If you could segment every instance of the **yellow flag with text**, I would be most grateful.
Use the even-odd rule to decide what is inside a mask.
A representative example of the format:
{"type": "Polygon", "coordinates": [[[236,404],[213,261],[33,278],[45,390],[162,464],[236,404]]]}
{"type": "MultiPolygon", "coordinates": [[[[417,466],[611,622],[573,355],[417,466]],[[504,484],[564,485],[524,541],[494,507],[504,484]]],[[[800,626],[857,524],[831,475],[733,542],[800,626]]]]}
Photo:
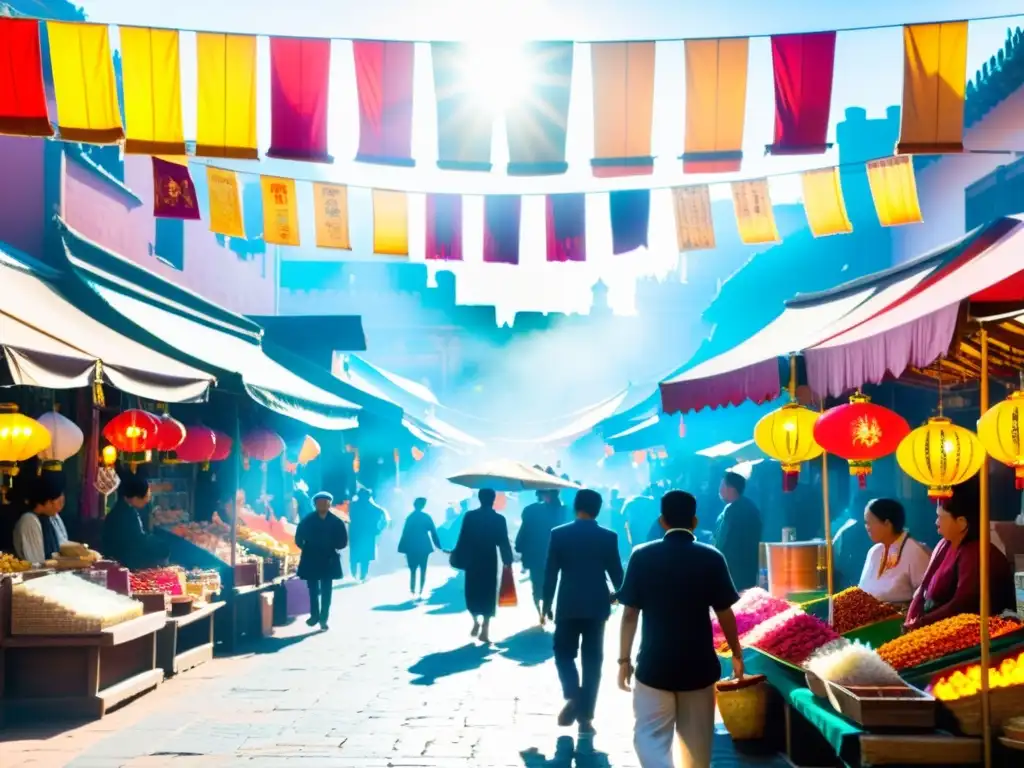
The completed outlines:
{"type": "Polygon", "coordinates": [[[732,182],[731,188],[738,230],[742,242],[746,244],[758,244],[779,242],[780,238],[774,217],[767,179],[757,179],[748,181],[732,182]]]}
{"type": "Polygon", "coordinates": [[[300,245],[300,238],[298,218],[298,206],[296,196],[296,184],[294,179],[264,175],[260,177],[263,213],[263,239],[267,244],[295,246],[300,245]]]}
{"type": "Polygon", "coordinates": [[[124,137],[107,25],[47,21],[46,25],[56,100],[58,129],[62,140],[98,144],[111,144],[119,142],[124,137]]]}
{"type": "Polygon", "coordinates": [[[209,195],[209,227],[212,232],[230,237],[245,238],[240,192],[237,177],[234,171],[226,170],[207,166],[206,170],[209,195]]]}
{"type": "Polygon", "coordinates": [[[120,33],[127,138],[125,144],[125,152],[135,154],[185,154],[185,146],[181,102],[179,35],[177,30],[130,27],[121,26],[120,33]]]}
{"type": "Polygon", "coordinates": [[[714,249],[716,245],[709,186],[705,185],[679,187],[672,189],[673,203],[678,248],[680,252],[684,251],[714,249]]]}
{"type": "Polygon", "coordinates": [[[351,250],[349,230],[347,186],[343,185],[316,182],[313,186],[317,247],[347,250],[351,250]]]}
{"type": "Polygon", "coordinates": [[[869,184],[877,215],[882,226],[896,226],[923,222],[916,186],[916,182],[912,156],[898,156],[871,161],[867,163],[867,172],[869,184]]]}
{"type": "Polygon", "coordinates": [[[406,192],[373,189],[372,193],[374,240],[374,253],[385,255],[408,256],[408,204],[406,192]]]}
{"type": "Polygon", "coordinates": [[[805,211],[809,226],[814,237],[821,237],[852,232],[853,228],[846,210],[838,168],[823,168],[803,172],[802,177],[803,196],[805,211]]]}

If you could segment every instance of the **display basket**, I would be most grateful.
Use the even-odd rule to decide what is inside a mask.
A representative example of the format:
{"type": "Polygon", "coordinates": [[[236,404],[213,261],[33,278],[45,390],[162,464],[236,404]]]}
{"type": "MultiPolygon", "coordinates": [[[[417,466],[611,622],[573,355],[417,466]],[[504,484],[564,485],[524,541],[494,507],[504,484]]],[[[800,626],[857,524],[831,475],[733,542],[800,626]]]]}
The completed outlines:
{"type": "MultiPolygon", "coordinates": [[[[992,689],[989,694],[992,727],[997,731],[1001,729],[1005,723],[1024,712],[1024,684],[992,689]]],[[[950,701],[942,701],[941,704],[955,717],[961,732],[968,736],[980,736],[983,732],[982,723],[981,696],[980,692],[971,696],[950,701]]]]}
{"type": "Polygon", "coordinates": [[[766,676],[758,674],[741,678],[721,681],[716,684],[718,706],[724,724],[732,739],[738,741],[759,739],[764,737],[766,722],[768,687],[766,676]]]}

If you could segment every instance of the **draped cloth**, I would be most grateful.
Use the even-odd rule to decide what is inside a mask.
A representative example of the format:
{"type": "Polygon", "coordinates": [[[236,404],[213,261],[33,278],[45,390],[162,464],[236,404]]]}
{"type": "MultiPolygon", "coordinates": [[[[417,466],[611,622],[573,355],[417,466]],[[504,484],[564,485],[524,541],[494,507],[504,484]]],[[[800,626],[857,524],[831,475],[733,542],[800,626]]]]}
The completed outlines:
{"type": "Polygon", "coordinates": [[[709,185],[696,185],[672,188],[674,218],[676,227],[677,245],[679,252],[714,249],[716,244],[709,185]]]}
{"type": "Polygon", "coordinates": [[[406,193],[399,191],[372,189],[373,218],[373,240],[375,253],[384,255],[409,256],[408,235],[408,203],[406,193]]]}
{"type": "Polygon", "coordinates": [[[190,174],[186,158],[182,157],[173,159],[163,158],[153,156],[152,162],[154,193],[153,217],[158,218],[168,218],[188,220],[199,220],[200,214],[195,186],[190,174]]]}
{"type": "Polygon", "coordinates": [[[968,22],[962,21],[904,26],[904,76],[900,134],[896,154],[936,154],[962,152],[967,68],[968,22]]]}
{"type": "Polygon", "coordinates": [[[803,200],[808,223],[814,237],[819,237],[852,232],[853,228],[846,210],[838,168],[825,168],[807,171],[802,174],[803,200]]]}
{"type": "Polygon", "coordinates": [[[217,168],[207,165],[206,170],[209,195],[210,229],[213,233],[236,238],[245,238],[245,233],[240,192],[237,177],[234,171],[217,168]]]}
{"type": "Polygon", "coordinates": [[[124,135],[107,26],[46,21],[57,108],[57,122],[60,138],[67,141],[101,144],[113,144],[122,140],[124,135]]]}
{"type": "Polygon", "coordinates": [[[168,30],[121,26],[120,33],[126,130],[125,152],[132,154],[162,154],[185,155],[185,146],[181,102],[179,35],[178,30],[168,30]]]}
{"type": "Polygon", "coordinates": [[[519,264],[520,227],[521,223],[521,197],[517,195],[487,195],[484,199],[484,230],[483,259],[485,263],[519,264]]]}
{"type": "Polygon", "coordinates": [[[912,158],[906,155],[869,161],[866,166],[869,184],[877,215],[882,226],[896,226],[923,222],[916,186],[916,180],[912,158]]]}
{"type": "Polygon", "coordinates": [[[745,38],[688,40],[684,43],[686,79],[685,131],[683,161],[684,173],[722,173],[739,171],[741,166],[746,105],[749,40],[745,38]]]}
{"type": "Polygon", "coordinates": [[[834,70],[836,31],[803,34],[773,35],[771,39],[775,93],[775,126],[774,143],[766,148],[769,153],[777,155],[821,154],[831,147],[827,142],[834,70]]]}
{"type": "Polygon", "coordinates": [[[467,74],[471,65],[468,46],[462,43],[433,42],[431,48],[437,115],[438,165],[440,169],[489,172],[492,168],[491,157],[492,134],[495,116],[492,106],[479,99],[467,74]]]}
{"type": "Polygon", "coordinates": [[[268,244],[292,246],[299,246],[300,238],[295,179],[261,175],[260,179],[263,216],[263,240],[268,244]]]}
{"type": "Polygon", "coordinates": [[[34,19],[0,17],[0,74],[0,112],[0,134],[36,137],[49,137],[54,134],[48,117],[46,96],[43,75],[38,21],[34,19]]]}
{"type": "Polygon", "coordinates": [[[258,159],[256,109],[257,87],[257,38],[253,36],[216,33],[197,33],[196,40],[198,81],[197,86],[197,130],[195,155],[202,157],[245,159],[258,159]]]}
{"type": "Polygon", "coordinates": [[[745,244],[758,244],[779,242],[780,238],[774,217],[767,179],[758,179],[746,181],[733,182],[731,186],[737,225],[741,241],[745,244]]]}
{"type": "Polygon", "coordinates": [[[333,159],[328,153],[328,108],[330,77],[331,40],[322,38],[288,38],[272,37],[270,41],[271,59],[271,146],[267,153],[267,157],[314,162],[332,163],[333,159]]]}
{"type": "Polygon", "coordinates": [[[612,191],[609,196],[609,206],[613,244],[612,251],[616,255],[630,252],[639,248],[648,246],[648,240],[650,209],[650,190],[646,189],[612,191]]]}
{"type": "Polygon", "coordinates": [[[457,194],[429,194],[426,201],[426,260],[463,261],[462,228],[462,196],[457,194]]]}
{"type": "Polygon", "coordinates": [[[532,42],[525,45],[523,53],[532,79],[527,97],[509,106],[506,113],[506,127],[509,157],[508,175],[553,175],[565,173],[568,168],[565,156],[574,53],[573,42],[532,42]]]}
{"type": "Polygon", "coordinates": [[[351,250],[349,223],[347,186],[343,185],[315,182],[313,186],[314,206],[317,247],[347,250],[351,250]]]}
{"type": "Polygon", "coordinates": [[[586,195],[581,193],[546,195],[546,254],[548,262],[582,262],[586,260],[586,195]]]}
{"type": "Polygon", "coordinates": [[[356,160],[362,162],[405,167],[414,167],[416,161],[411,157],[414,67],[415,52],[413,42],[355,40],[353,44],[360,123],[359,147],[356,160]]]}
{"type": "Polygon", "coordinates": [[[594,109],[594,157],[591,162],[595,177],[609,177],[652,174],[654,159],[651,154],[656,46],[655,42],[616,42],[612,43],[596,43],[591,46],[594,109]]]}

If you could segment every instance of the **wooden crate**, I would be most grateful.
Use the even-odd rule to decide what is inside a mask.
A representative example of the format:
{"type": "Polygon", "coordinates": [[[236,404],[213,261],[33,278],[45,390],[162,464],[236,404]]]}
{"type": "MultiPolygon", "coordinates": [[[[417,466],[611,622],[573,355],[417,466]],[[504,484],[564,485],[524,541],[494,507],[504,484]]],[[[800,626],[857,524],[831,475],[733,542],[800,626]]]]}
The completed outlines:
{"type": "Polygon", "coordinates": [[[845,687],[829,681],[825,681],[829,700],[836,711],[868,730],[877,729],[915,729],[934,730],[937,710],[935,699],[922,691],[909,686],[845,687]]]}

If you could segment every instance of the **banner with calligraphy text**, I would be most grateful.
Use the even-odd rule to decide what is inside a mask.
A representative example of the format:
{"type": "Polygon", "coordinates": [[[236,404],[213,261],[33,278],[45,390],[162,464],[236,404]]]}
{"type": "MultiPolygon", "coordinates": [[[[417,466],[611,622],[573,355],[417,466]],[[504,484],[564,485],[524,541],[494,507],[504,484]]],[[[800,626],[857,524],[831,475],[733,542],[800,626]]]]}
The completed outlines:
{"type": "Polygon", "coordinates": [[[298,205],[296,197],[296,182],[292,179],[264,175],[260,177],[263,215],[263,239],[267,244],[291,246],[298,246],[300,242],[298,215],[298,205]]]}
{"type": "Polygon", "coordinates": [[[867,175],[872,196],[880,224],[889,227],[923,222],[917,190],[912,157],[904,155],[867,162],[867,175]]]}
{"type": "Polygon", "coordinates": [[[735,214],[740,238],[744,244],[759,244],[780,242],[780,238],[775,219],[769,192],[767,179],[758,179],[731,183],[731,188],[735,214]]]}
{"type": "Polygon", "coordinates": [[[317,247],[344,250],[351,250],[348,204],[348,188],[344,185],[315,182],[313,186],[314,205],[317,247]]]}
{"type": "Polygon", "coordinates": [[[680,252],[695,250],[708,250],[716,248],[716,243],[709,185],[694,185],[696,186],[677,187],[672,190],[673,206],[678,248],[680,252]]]}
{"type": "Polygon", "coordinates": [[[208,166],[206,168],[209,199],[209,227],[212,232],[229,237],[245,239],[245,233],[239,185],[236,172],[208,166]]]}
{"type": "Polygon", "coordinates": [[[153,217],[158,218],[170,218],[186,220],[200,220],[200,211],[195,187],[189,171],[187,158],[183,156],[167,157],[154,157],[152,159],[154,194],[153,217]]]}

